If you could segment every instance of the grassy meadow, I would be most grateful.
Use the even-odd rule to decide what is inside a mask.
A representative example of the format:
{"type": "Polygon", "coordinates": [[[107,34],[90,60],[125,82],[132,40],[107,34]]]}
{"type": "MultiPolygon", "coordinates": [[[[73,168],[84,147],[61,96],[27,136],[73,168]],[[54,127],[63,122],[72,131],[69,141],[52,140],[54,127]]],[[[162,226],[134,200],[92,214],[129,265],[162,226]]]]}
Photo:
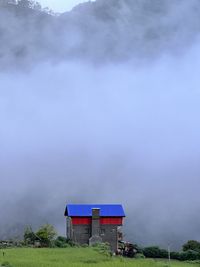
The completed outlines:
{"type": "MultiPolygon", "coordinates": [[[[167,267],[168,265],[167,261],[163,260],[141,259],[129,259],[118,257],[109,257],[100,253],[92,248],[76,248],[54,249],[43,249],[21,248],[16,249],[12,249],[0,250],[0,266],[5,264],[7,262],[13,267],[65,267],[69,266],[74,267],[90,266],[99,267],[132,267],[167,267]]],[[[200,266],[199,264],[190,264],[176,261],[172,261],[171,267],[189,267],[200,266]]]]}

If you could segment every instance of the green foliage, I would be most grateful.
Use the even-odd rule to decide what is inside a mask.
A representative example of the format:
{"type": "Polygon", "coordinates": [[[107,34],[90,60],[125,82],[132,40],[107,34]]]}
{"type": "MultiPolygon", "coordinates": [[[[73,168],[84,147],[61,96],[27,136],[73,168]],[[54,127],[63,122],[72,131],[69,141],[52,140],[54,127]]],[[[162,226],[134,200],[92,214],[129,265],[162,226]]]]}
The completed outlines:
{"type": "Polygon", "coordinates": [[[41,249],[33,248],[11,249],[10,248],[6,255],[6,258],[0,254],[0,267],[2,261],[8,260],[14,267],[73,267],[80,267],[88,265],[91,266],[98,264],[109,267],[106,263],[110,262],[110,258],[101,253],[93,248],[83,248],[69,247],[67,248],[45,248],[41,249]]]}
{"type": "Polygon", "coordinates": [[[200,260],[200,253],[196,251],[192,250],[186,250],[188,251],[176,252],[172,252],[170,253],[171,257],[171,259],[174,259],[182,261],[193,261],[200,260]]]}
{"type": "Polygon", "coordinates": [[[71,247],[75,246],[75,245],[71,240],[66,238],[67,237],[59,236],[55,239],[54,243],[54,247],[62,248],[71,247]]]}
{"type": "Polygon", "coordinates": [[[4,262],[0,265],[3,267],[12,267],[12,265],[7,261],[4,262]]]}
{"type": "Polygon", "coordinates": [[[171,252],[171,258],[174,259],[182,261],[195,261],[195,262],[200,260],[200,242],[193,240],[189,240],[188,242],[183,245],[183,251],[179,252],[171,252]]]}
{"type": "Polygon", "coordinates": [[[136,250],[138,254],[143,254],[143,248],[137,245],[138,244],[133,244],[133,248],[136,250]]]}
{"type": "Polygon", "coordinates": [[[35,234],[30,226],[26,227],[26,228],[24,232],[24,241],[25,245],[34,245],[34,244],[37,239],[36,235],[35,234]]]}
{"type": "MultiPolygon", "coordinates": [[[[179,260],[180,261],[191,261],[200,260],[200,252],[193,250],[189,249],[184,251],[178,252],[171,252],[170,255],[171,259],[179,260]]],[[[161,248],[155,246],[151,247],[147,247],[143,249],[143,254],[148,258],[168,258],[168,251],[163,249],[159,249],[161,248]]],[[[187,249],[189,247],[188,245],[187,249]]],[[[190,242],[189,244],[191,244],[190,242]]],[[[186,246],[185,247],[186,249],[186,246]]]]}
{"type": "Polygon", "coordinates": [[[181,253],[179,252],[171,252],[170,255],[171,259],[180,260],[181,256],[181,253]]]}
{"type": "Polygon", "coordinates": [[[195,260],[191,261],[187,261],[187,263],[194,264],[199,264],[196,266],[200,266],[200,260],[195,260]]]}
{"type": "Polygon", "coordinates": [[[88,244],[84,244],[80,246],[83,248],[88,248],[90,246],[88,244]]]}
{"type": "Polygon", "coordinates": [[[109,243],[100,243],[93,245],[94,250],[98,251],[99,253],[104,255],[107,256],[111,256],[111,252],[109,243]]]}
{"type": "MultiPolygon", "coordinates": [[[[167,266],[167,260],[142,259],[130,259],[118,257],[108,257],[100,253],[93,248],[74,248],[70,247],[68,248],[42,248],[44,249],[29,248],[11,249],[7,250],[6,256],[3,256],[0,252],[0,263],[7,261],[13,267],[81,267],[86,266],[95,267],[163,267],[167,266]]],[[[194,267],[195,264],[176,261],[171,261],[171,267],[194,267]]]]}
{"type": "MultiPolygon", "coordinates": [[[[49,224],[45,224],[38,229],[37,232],[34,232],[30,226],[27,227],[24,232],[24,244],[27,245],[36,246],[36,243],[38,247],[48,247],[53,245],[53,242],[56,235],[57,234],[53,226],[49,224]]],[[[62,240],[61,236],[57,243],[58,245],[60,241],[60,245],[65,242],[64,237],[62,240]]]]}
{"type": "Polygon", "coordinates": [[[136,259],[144,259],[145,258],[144,254],[140,253],[136,253],[134,257],[136,259]]]}
{"type": "Polygon", "coordinates": [[[56,235],[57,234],[54,227],[53,226],[49,224],[44,224],[46,225],[41,226],[37,232],[36,231],[36,235],[40,241],[40,242],[42,246],[46,246],[46,247],[50,246],[56,235]]]}
{"type": "Polygon", "coordinates": [[[150,258],[166,258],[168,257],[168,253],[167,250],[163,249],[161,249],[157,246],[153,246],[151,247],[147,247],[143,249],[143,253],[145,257],[150,258]]]}
{"type": "Polygon", "coordinates": [[[200,242],[193,240],[189,240],[188,242],[183,245],[183,251],[193,250],[194,251],[200,252],[200,242]]]}
{"type": "Polygon", "coordinates": [[[180,257],[179,255],[179,260],[184,261],[191,260],[189,261],[198,260],[200,259],[200,253],[196,251],[192,250],[186,250],[188,251],[181,252],[179,253],[180,257]]]}

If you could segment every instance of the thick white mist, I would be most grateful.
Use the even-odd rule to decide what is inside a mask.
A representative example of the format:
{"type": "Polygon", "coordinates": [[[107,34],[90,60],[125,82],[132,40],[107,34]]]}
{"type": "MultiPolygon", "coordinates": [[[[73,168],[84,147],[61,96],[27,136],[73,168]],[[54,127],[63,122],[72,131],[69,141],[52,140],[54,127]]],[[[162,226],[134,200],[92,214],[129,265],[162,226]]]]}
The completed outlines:
{"type": "MultiPolygon", "coordinates": [[[[1,182],[0,192],[3,199],[0,204],[1,214],[1,225],[10,223],[10,228],[15,224],[19,228],[26,224],[39,225],[48,221],[56,226],[62,234],[65,228],[63,216],[63,212],[66,202],[113,202],[122,203],[125,207],[127,217],[125,230],[126,238],[145,244],[156,244],[166,245],[169,241],[176,247],[188,239],[200,239],[198,230],[199,212],[198,198],[199,186],[200,127],[198,122],[200,113],[199,68],[200,51],[199,42],[182,56],[164,56],[152,64],[136,67],[129,64],[109,65],[102,67],[96,67],[80,63],[70,63],[54,65],[42,64],[26,73],[0,74],[0,145],[1,149],[0,158],[1,182]]],[[[3,230],[1,236],[6,235],[3,230]]]]}
{"type": "Polygon", "coordinates": [[[0,48],[0,175],[1,182],[0,191],[1,196],[0,209],[0,238],[16,237],[23,233],[24,225],[31,224],[34,228],[45,222],[53,223],[62,235],[65,231],[65,223],[63,214],[66,203],[114,202],[123,204],[127,215],[125,229],[126,239],[143,244],[160,244],[164,246],[169,243],[175,248],[187,240],[199,238],[199,174],[200,134],[199,117],[200,111],[199,100],[200,96],[199,85],[200,44],[199,40],[200,10],[198,0],[184,1],[158,0],[141,1],[123,0],[98,0],[94,3],[88,3],[60,16],[51,16],[39,11],[11,5],[1,7],[0,12],[1,37],[0,48]]]}

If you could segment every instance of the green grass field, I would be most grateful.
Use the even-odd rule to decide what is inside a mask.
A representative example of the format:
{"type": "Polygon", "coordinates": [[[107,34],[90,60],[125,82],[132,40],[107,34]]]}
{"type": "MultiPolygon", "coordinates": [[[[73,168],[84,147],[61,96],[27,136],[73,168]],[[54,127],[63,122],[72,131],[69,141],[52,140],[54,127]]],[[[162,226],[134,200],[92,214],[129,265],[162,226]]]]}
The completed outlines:
{"type": "MultiPolygon", "coordinates": [[[[0,266],[5,262],[9,262],[12,267],[66,267],[70,266],[75,267],[89,266],[100,267],[132,267],[168,267],[167,261],[146,259],[128,259],[117,257],[109,257],[101,254],[94,249],[90,248],[76,248],[54,249],[39,249],[19,248],[17,249],[12,249],[0,250],[0,266]],[[6,254],[3,256],[3,252],[6,254]]],[[[173,260],[170,267],[189,267],[200,266],[199,264],[190,264],[174,261],[173,260]]]]}

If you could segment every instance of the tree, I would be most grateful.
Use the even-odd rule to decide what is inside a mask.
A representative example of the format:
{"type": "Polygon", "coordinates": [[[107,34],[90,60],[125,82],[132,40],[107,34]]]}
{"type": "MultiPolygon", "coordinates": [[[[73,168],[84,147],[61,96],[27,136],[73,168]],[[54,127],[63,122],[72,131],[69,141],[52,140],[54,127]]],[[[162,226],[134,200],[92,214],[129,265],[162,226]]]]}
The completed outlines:
{"type": "Polygon", "coordinates": [[[24,241],[26,245],[34,245],[35,241],[37,240],[36,236],[31,227],[32,226],[28,226],[28,228],[27,226],[24,232],[24,241]]]}
{"type": "Polygon", "coordinates": [[[38,237],[40,241],[42,246],[50,246],[52,242],[56,236],[57,234],[55,229],[52,225],[48,224],[44,224],[46,225],[41,226],[37,232],[36,231],[36,236],[38,237]]]}
{"type": "Polygon", "coordinates": [[[31,0],[19,0],[18,2],[18,6],[25,8],[31,8],[36,10],[41,11],[42,8],[39,2],[31,0]]]}
{"type": "Polygon", "coordinates": [[[26,8],[30,8],[31,4],[31,1],[27,0],[19,0],[18,2],[18,6],[26,8]]]}
{"type": "Polygon", "coordinates": [[[184,244],[182,248],[183,248],[183,251],[194,250],[192,251],[200,252],[200,242],[193,240],[189,240],[188,242],[184,244]]]}

